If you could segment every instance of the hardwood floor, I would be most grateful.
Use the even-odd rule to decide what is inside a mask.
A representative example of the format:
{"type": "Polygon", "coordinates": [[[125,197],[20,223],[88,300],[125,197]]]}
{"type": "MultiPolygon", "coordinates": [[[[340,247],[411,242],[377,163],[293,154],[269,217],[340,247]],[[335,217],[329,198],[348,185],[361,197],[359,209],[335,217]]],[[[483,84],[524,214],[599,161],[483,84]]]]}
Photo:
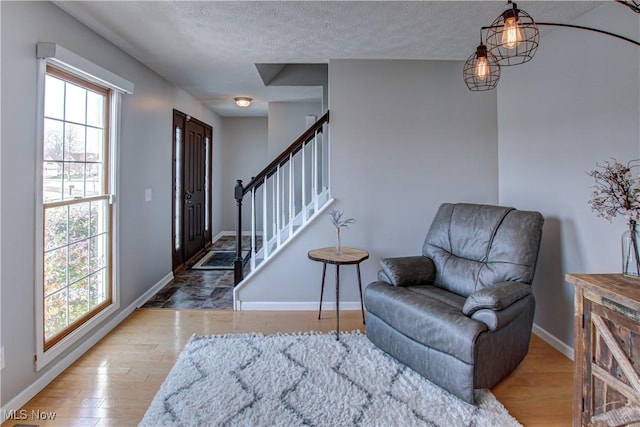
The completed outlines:
{"type": "MultiPolygon", "coordinates": [[[[140,421],[157,390],[170,370],[183,347],[192,334],[214,334],[260,332],[267,334],[278,332],[317,331],[327,332],[335,328],[335,312],[323,312],[323,320],[316,320],[316,312],[261,312],[251,311],[140,309],[135,312],[106,337],[63,373],[24,407],[27,419],[6,421],[2,426],[26,425],[55,426],[134,426],[140,421]],[[57,417],[52,421],[40,421],[31,417],[32,411],[55,412],[57,417]]],[[[528,356],[513,374],[492,390],[513,416],[526,426],[571,426],[572,362],[534,335],[528,356]]],[[[364,330],[360,311],[341,311],[341,327],[343,331],[356,329],[364,330]]]]}
{"type": "Polygon", "coordinates": [[[512,374],[491,390],[493,393],[515,418],[525,426],[572,426],[573,376],[573,362],[535,335],[532,335],[529,352],[525,359],[512,374]]]}

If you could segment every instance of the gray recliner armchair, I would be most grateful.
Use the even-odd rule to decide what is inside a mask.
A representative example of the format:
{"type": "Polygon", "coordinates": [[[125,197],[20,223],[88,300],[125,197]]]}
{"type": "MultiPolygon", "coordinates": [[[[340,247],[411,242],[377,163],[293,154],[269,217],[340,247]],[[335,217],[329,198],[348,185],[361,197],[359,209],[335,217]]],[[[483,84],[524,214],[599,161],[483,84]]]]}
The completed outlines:
{"type": "Polygon", "coordinates": [[[469,403],[474,403],[474,388],[492,388],[519,365],[528,351],[535,305],[531,287],[538,255],[544,219],[540,213],[499,206],[445,203],[439,208],[425,239],[421,256],[382,259],[377,281],[367,285],[364,296],[366,308],[366,335],[378,347],[441,387],[469,403]]]}

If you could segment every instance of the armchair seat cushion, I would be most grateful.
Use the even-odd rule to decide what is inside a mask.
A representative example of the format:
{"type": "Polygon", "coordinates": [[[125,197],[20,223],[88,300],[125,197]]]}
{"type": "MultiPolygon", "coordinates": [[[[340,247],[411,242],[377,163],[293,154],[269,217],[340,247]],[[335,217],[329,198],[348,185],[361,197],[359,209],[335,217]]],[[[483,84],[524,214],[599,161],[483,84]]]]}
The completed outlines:
{"type": "Polygon", "coordinates": [[[453,297],[448,300],[439,291],[431,292],[426,289],[415,290],[411,288],[397,287],[381,282],[374,282],[366,288],[364,298],[367,309],[378,317],[382,319],[391,327],[406,336],[423,345],[453,356],[466,363],[473,364],[477,336],[488,330],[488,325],[465,316],[461,311],[460,301],[453,297]],[[430,296],[436,294],[436,299],[430,296]]]}
{"type": "Polygon", "coordinates": [[[415,286],[407,288],[410,291],[430,298],[447,304],[453,307],[457,310],[461,311],[466,301],[464,297],[456,294],[434,286],[415,286]]]}

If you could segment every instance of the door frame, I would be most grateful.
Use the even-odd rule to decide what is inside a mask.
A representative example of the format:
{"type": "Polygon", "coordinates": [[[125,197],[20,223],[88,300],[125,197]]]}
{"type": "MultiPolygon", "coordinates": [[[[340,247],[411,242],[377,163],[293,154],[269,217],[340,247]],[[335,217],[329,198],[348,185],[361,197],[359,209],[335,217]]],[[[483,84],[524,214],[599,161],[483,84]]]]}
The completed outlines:
{"type": "MultiPolygon", "coordinates": [[[[207,185],[205,200],[205,210],[208,206],[208,214],[203,218],[208,218],[204,228],[204,249],[211,245],[213,216],[212,202],[213,198],[212,196],[213,130],[212,126],[189,115],[173,108],[172,137],[172,216],[171,225],[172,270],[176,272],[184,269],[189,259],[185,259],[184,248],[184,227],[180,227],[181,236],[179,236],[180,248],[176,248],[176,220],[177,206],[176,187],[179,182],[184,183],[183,175],[185,168],[184,143],[186,132],[186,123],[190,121],[198,124],[204,127],[205,131],[205,140],[209,140],[208,155],[208,167],[205,172],[207,175],[205,181],[207,185]],[[177,176],[176,166],[177,128],[181,128],[181,141],[182,163],[180,169],[180,177],[177,176]]],[[[180,202],[183,203],[184,191],[183,187],[180,202]]],[[[179,223],[183,224],[183,218],[181,218],[179,223]]],[[[206,147],[204,152],[207,153],[206,147]]]]}

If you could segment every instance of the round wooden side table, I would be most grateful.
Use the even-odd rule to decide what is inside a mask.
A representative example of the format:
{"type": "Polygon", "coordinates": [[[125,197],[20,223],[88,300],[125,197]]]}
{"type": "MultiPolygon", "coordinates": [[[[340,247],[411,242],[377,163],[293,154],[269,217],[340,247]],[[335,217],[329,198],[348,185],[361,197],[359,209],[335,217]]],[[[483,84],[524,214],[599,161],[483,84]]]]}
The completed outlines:
{"type": "Polygon", "coordinates": [[[365,323],[363,299],[360,268],[360,263],[369,258],[369,253],[364,250],[347,247],[343,247],[339,256],[334,247],[326,247],[328,248],[315,249],[308,252],[308,256],[311,260],[323,263],[323,267],[321,288],[320,303],[318,318],[320,320],[321,314],[327,263],[332,264],[336,266],[336,276],[335,280],[336,290],[336,313],[337,317],[336,334],[336,339],[339,340],[340,327],[339,326],[339,270],[341,265],[356,265],[359,290],[360,294],[361,309],[363,318],[363,324],[365,323]]]}

